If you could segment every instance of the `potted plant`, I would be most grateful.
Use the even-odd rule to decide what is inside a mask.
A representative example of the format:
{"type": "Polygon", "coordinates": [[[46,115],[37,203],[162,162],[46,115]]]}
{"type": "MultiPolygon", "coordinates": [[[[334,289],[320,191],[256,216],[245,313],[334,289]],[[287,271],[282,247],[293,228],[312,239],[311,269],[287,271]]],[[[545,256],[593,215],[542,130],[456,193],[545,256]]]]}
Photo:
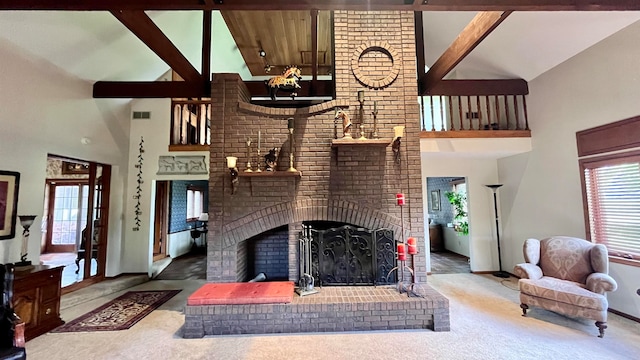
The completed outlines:
{"type": "Polygon", "coordinates": [[[459,192],[450,191],[445,193],[448,200],[454,207],[454,229],[458,234],[468,235],[469,231],[468,225],[468,221],[466,209],[466,205],[467,199],[466,194],[459,192]]]}

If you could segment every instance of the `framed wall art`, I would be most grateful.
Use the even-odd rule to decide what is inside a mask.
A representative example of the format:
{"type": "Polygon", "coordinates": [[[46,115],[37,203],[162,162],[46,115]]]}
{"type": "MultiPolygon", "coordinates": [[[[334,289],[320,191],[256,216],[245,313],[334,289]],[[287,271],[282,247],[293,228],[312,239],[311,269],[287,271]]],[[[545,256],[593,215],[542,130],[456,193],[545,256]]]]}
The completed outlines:
{"type": "Polygon", "coordinates": [[[439,211],[440,209],[440,190],[433,190],[430,192],[431,200],[431,210],[435,211],[439,211]]]}
{"type": "Polygon", "coordinates": [[[18,199],[18,196],[20,173],[0,170],[0,240],[7,239],[15,238],[18,199]]]}

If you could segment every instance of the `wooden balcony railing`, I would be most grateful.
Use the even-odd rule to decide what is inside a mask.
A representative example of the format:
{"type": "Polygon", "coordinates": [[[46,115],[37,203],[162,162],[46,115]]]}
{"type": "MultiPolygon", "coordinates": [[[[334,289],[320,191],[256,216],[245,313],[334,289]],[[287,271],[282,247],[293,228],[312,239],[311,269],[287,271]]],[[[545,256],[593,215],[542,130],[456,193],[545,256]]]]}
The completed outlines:
{"type": "Polygon", "coordinates": [[[211,102],[209,99],[193,100],[174,100],[172,102],[172,108],[169,151],[204,151],[208,150],[210,143],[211,102]]]}
{"type": "Polygon", "coordinates": [[[530,137],[525,95],[494,95],[468,96],[432,95],[421,98],[422,117],[421,122],[422,132],[421,137],[427,138],[440,137],[530,137]]]}

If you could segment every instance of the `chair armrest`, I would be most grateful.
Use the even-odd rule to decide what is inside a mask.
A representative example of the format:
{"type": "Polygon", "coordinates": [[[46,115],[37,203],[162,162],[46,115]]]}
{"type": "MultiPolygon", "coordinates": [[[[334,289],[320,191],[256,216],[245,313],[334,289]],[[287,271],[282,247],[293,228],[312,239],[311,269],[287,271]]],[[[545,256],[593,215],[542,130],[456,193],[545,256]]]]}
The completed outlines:
{"type": "Polygon", "coordinates": [[[14,334],[13,345],[16,347],[25,347],[25,336],[24,338],[25,323],[13,312],[8,313],[8,319],[12,324],[14,328],[14,334]]]}
{"type": "Polygon", "coordinates": [[[587,289],[591,291],[599,294],[603,294],[609,291],[615,291],[617,288],[617,283],[610,275],[603,273],[592,273],[587,277],[586,281],[586,285],[587,289]]]}
{"type": "Polygon", "coordinates": [[[541,278],[543,275],[542,269],[538,266],[534,264],[530,263],[522,263],[515,266],[514,271],[515,275],[520,278],[536,280],[541,278]]]}

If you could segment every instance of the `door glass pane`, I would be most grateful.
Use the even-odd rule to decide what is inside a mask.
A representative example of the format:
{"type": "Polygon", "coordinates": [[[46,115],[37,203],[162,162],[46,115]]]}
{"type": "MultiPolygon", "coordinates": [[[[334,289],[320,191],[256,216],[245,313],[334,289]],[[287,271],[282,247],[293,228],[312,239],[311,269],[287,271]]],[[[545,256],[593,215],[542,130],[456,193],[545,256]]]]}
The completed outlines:
{"type": "Polygon", "coordinates": [[[64,185],[62,186],[56,186],[55,193],[52,235],[52,245],[75,245],[79,231],[82,227],[79,224],[79,209],[78,207],[79,185],[64,185]]]}

